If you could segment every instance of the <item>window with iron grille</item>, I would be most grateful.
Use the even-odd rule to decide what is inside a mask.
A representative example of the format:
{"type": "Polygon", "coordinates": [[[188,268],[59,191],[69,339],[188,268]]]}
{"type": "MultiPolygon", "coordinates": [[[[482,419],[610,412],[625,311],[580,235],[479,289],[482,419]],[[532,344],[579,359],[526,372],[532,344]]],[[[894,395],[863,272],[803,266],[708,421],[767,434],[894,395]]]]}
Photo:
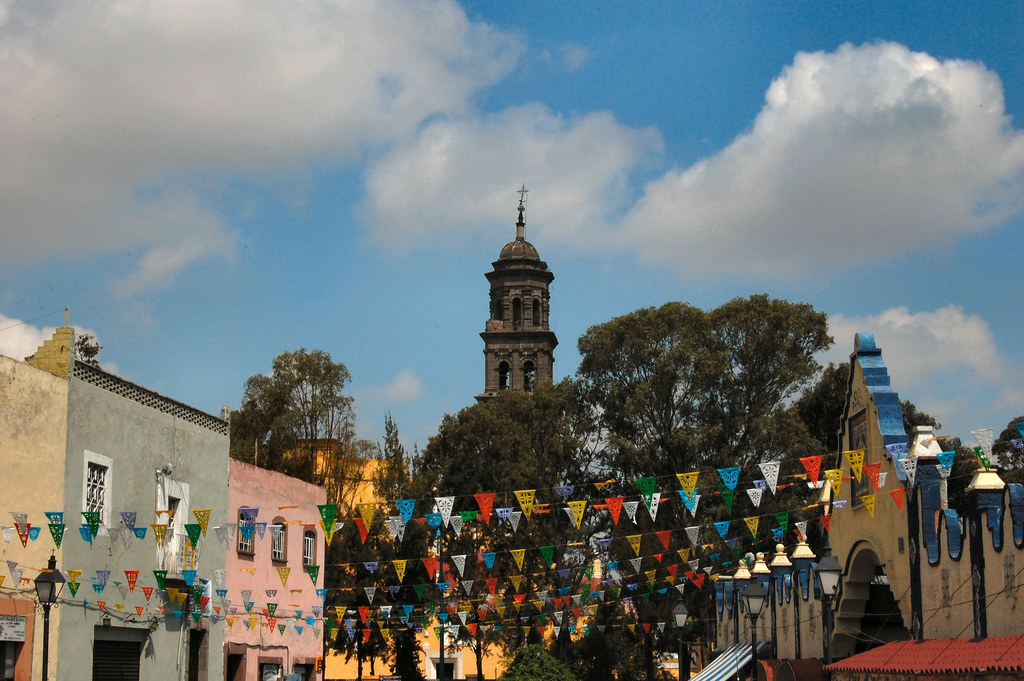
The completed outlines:
{"type": "Polygon", "coordinates": [[[315,560],[316,534],[315,530],[306,530],[303,535],[303,566],[315,565],[315,560]]]}
{"type": "Polygon", "coordinates": [[[105,507],[105,502],[107,495],[107,481],[108,467],[89,461],[87,470],[85,510],[103,512],[105,507]]]}

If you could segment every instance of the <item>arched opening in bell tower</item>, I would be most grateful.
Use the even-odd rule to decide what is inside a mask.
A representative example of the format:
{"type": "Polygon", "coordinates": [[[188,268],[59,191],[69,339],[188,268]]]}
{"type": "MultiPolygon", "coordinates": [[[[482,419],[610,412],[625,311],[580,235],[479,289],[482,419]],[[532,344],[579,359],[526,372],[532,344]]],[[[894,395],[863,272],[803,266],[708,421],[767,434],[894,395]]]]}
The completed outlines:
{"type": "Polygon", "coordinates": [[[513,299],[512,305],[513,321],[513,326],[517,328],[521,327],[523,319],[522,301],[518,297],[513,299]]]}
{"type": "Polygon", "coordinates": [[[536,369],[534,363],[531,361],[526,361],[523,366],[524,384],[524,390],[528,392],[532,392],[536,383],[536,369]]]}
{"type": "Polygon", "coordinates": [[[509,366],[508,362],[503,361],[498,364],[498,390],[507,390],[509,387],[508,383],[509,375],[509,366]]]}
{"type": "Polygon", "coordinates": [[[532,322],[534,327],[540,327],[542,322],[541,321],[541,303],[540,299],[535,297],[532,301],[532,322]]]}

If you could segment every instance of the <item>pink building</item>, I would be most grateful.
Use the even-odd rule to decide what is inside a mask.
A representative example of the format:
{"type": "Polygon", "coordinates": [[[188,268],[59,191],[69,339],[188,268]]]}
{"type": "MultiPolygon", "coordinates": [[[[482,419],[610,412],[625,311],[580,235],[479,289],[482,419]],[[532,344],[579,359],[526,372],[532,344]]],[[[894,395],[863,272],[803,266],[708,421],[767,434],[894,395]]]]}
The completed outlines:
{"type": "Polygon", "coordinates": [[[323,655],[322,598],[325,538],[317,505],[326,504],[326,491],[322,488],[276,472],[260,468],[231,459],[229,480],[229,512],[237,517],[238,527],[227,553],[225,586],[227,590],[227,629],[225,635],[226,681],[262,681],[292,679],[319,681],[323,675],[316,672],[317,659],[323,655]]]}

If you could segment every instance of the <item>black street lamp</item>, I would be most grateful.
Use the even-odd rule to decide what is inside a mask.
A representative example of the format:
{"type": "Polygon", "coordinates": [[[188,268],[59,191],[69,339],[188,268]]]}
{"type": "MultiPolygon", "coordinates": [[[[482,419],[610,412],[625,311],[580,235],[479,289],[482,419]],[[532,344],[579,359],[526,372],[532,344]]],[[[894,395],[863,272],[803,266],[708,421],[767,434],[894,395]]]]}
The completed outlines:
{"type": "Polygon", "coordinates": [[[824,650],[826,666],[832,663],[831,652],[831,640],[834,627],[834,607],[837,596],[842,568],[835,556],[827,555],[820,560],[814,569],[821,591],[821,598],[823,606],[823,616],[825,628],[824,650]]]}
{"type": "Polygon", "coordinates": [[[756,671],[757,649],[757,639],[756,624],[767,598],[767,593],[760,583],[755,582],[745,588],[742,596],[746,610],[751,622],[751,634],[752,644],[751,651],[752,655],[751,660],[751,679],[755,678],[756,671]]]}
{"type": "Polygon", "coordinates": [[[682,599],[680,598],[672,611],[674,622],[677,629],[678,644],[679,648],[678,653],[678,674],[680,681],[684,678],[683,676],[684,664],[685,662],[686,678],[690,677],[689,655],[682,634],[682,630],[686,625],[689,613],[682,599]]]}
{"type": "Polygon", "coordinates": [[[42,670],[42,681],[46,681],[48,677],[49,629],[50,608],[56,604],[62,588],[66,581],[61,572],[56,569],[55,555],[51,554],[46,569],[40,572],[35,581],[35,586],[38,600],[43,609],[44,620],[43,627],[42,670]]]}

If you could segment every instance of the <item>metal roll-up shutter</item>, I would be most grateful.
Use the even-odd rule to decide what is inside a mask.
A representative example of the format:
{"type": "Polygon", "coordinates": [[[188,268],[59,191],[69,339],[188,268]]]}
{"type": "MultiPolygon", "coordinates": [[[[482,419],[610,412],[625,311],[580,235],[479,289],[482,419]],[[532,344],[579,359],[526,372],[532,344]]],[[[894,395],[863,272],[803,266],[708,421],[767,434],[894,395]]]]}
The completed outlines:
{"type": "Polygon", "coordinates": [[[93,660],[92,681],[140,681],[140,659],[141,647],[138,641],[95,640],[93,648],[93,660]]]}

